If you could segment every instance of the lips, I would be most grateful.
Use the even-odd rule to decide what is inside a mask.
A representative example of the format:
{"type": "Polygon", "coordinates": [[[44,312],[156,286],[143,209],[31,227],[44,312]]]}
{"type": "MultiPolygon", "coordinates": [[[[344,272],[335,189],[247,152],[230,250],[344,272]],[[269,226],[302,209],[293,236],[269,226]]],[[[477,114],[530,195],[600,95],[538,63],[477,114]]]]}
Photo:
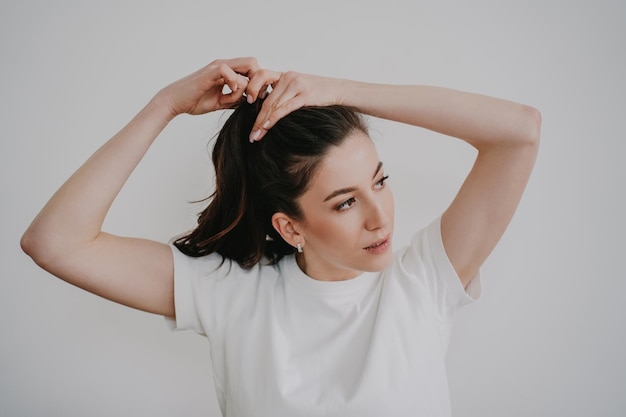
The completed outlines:
{"type": "Polygon", "coordinates": [[[387,235],[386,237],[373,243],[370,245],[364,248],[367,252],[376,254],[385,252],[390,246],[390,235],[387,235]]]}

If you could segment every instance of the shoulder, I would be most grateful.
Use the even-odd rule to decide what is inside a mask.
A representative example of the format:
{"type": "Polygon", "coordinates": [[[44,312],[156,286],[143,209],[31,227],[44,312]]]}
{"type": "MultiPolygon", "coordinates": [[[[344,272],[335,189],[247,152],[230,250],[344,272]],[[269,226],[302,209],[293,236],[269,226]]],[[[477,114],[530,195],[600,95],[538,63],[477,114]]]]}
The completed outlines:
{"type": "Polygon", "coordinates": [[[451,265],[447,257],[441,236],[441,219],[437,218],[427,225],[416,232],[412,237],[409,243],[395,254],[394,261],[402,266],[402,270],[408,274],[412,274],[429,271],[438,274],[442,272],[449,274],[451,265]]]}
{"type": "Polygon", "coordinates": [[[280,276],[278,265],[270,265],[266,262],[260,263],[251,268],[243,268],[239,264],[216,253],[211,254],[200,257],[193,257],[183,254],[175,247],[171,245],[174,261],[174,292],[176,316],[176,329],[193,329],[202,334],[209,334],[213,333],[229,320],[226,319],[239,311],[243,311],[255,305],[257,300],[272,290],[280,276]]]}
{"type": "Polygon", "coordinates": [[[176,280],[183,279],[201,282],[211,282],[215,284],[222,281],[235,282],[242,280],[249,282],[265,277],[264,279],[270,279],[278,276],[279,264],[275,265],[270,265],[268,261],[264,259],[261,262],[250,268],[244,268],[236,262],[230,259],[224,257],[218,253],[213,253],[199,257],[194,257],[186,255],[181,252],[174,246],[170,245],[173,254],[174,264],[174,276],[176,280]]]}
{"type": "Polygon", "coordinates": [[[479,274],[465,289],[447,254],[443,243],[441,231],[441,218],[439,217],[414,234],[409,244],[396,253],[391,270],[395,278],[404,282],[415,290],[415,294],[422,299],[429,298],[445,316],[449,308],[453,309],[476,300],[480,297],[481,288],[479,274]]]}

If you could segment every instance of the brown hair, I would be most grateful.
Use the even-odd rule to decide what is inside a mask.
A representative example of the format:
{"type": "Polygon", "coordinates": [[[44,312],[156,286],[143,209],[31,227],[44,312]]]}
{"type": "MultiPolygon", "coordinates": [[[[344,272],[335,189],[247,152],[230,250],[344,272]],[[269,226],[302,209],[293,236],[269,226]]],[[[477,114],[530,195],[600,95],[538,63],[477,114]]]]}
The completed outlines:
{"type": "Polygon", "coordinates": [[[362,116],[353,109],[342,106],[304,107],[289,114],[277,122],[259,142],[249,143],[249,135],[262,104],[261,99],[253,104],[243,101],[236,107],[219,132],[212,151],[212,159],[215,170],[216,186],[206,209],[199,214],[197,227],[188,234],[177,239],[173,244],[184,254],[197,257],[216,252],[225,258],[234,260],[245,268],[252,267],[265,257],[272,263],[278,262],[283,256],[295,252],[294,248],[283,240],[270,223],[274,213],[281,212],[297,220],[302,220],[302,212],[297,200],[306,190],[310,181],[324,157],[333,146],[338,146],[354,131],[368,132],[362,116]]]}

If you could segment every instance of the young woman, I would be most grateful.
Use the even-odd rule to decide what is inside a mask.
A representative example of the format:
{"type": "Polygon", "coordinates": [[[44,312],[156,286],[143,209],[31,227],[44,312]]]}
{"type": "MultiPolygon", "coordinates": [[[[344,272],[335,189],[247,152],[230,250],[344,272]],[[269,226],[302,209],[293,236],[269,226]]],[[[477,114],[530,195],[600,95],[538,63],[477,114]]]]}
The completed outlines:
{"type": "Polygon", "coordinates": [[[515,211],[535,161],[540,131],[540,113],[528,106],[479,95],[428,86],[374,84],[262,69],[252,57],[216,61],[159,91],[134,119],[90,158],[53,196],[22,237],[22,247],[42,268],[71,283],[109,299],[142,310],[176,318],[177,326],[205,334],[210,342],[219,402],[224,416],[447,416],[450,412],[444,361],[446,335],[454,310],[478,296],[478,269],[497,243],[515,211]],[[146,240],[114,236],[100,230],[106,214],[117,193],[163,128],[179,113],[199,114],[235,108],[217,137],[212,157],[216,173],[216,189],[196,228],[170,245],[146,240]],[[474,166],[449,208],[434,223],[416,233],[407,247],[393,254],[391,247],[394,214],[393,199],[380,161],[360,113],[426,128],[467,141],[478,150],[474,166]]]}

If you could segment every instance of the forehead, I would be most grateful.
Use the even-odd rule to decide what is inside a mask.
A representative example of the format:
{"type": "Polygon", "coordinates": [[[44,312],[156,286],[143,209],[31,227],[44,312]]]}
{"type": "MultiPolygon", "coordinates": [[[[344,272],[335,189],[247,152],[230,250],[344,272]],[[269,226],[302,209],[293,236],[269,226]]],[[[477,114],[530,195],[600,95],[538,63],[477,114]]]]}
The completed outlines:
{"type": "Polygon", "coordinates": [[[317,190],[321,193],[328,193],[340,188],[357,187],[361,184],[365,183],[370,184],[380,159],[374,145],[369,136],[362,132],[358,131],[348,136],[339,147],[332,147],[320,165],[317,173],[312,180],[309,189],[311,191],[317,190]]]}

